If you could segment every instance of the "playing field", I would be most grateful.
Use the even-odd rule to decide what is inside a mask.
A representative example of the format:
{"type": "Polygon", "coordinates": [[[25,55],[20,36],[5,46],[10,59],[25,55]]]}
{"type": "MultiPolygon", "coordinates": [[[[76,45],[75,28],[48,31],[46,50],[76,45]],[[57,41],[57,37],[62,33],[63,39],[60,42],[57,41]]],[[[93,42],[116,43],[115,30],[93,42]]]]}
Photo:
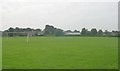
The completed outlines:
{"type": "Polygon", "coordinates": [[[23,68],[38,69],[42,68],[43,69],[53,68],[56,69],[63,68],[68,69],[66,68],[88,69],[117,69],[118,67],[118,38],[114,37],[31,37],[30,36],[28,44],[26,41],[26,37],[10,37],[12,38],[3,37],[3,59],[3,68],[9,68],[7,69],[13,68],[18,69],[23,68]]]}

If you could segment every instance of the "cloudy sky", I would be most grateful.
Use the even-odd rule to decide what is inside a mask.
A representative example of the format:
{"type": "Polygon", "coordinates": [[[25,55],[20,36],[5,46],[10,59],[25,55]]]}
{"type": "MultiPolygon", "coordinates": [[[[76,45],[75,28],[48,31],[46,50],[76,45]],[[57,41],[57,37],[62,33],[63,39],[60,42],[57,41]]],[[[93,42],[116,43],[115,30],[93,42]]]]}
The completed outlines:
{"type": "Polygon", "coordinates": [[[94,28],[106,30],[112,31],[110,30],[117,30],[118,28],[118,0],[81,0],[1,0],[0,3],[0,12],[1,10],[0,16],[1,14],[0,20],[0,24],[2,27],[0,26],[0,30],[4,30],[9,28],[10,27],[19,27],[24,28],[28,27],[33,28],[39,28],[44,29],[45,25],[47,24],[52,25],[59,28],[66,30],[70,29],[71,30],[80,30],[84,27],[89,29],[94,28]]]}

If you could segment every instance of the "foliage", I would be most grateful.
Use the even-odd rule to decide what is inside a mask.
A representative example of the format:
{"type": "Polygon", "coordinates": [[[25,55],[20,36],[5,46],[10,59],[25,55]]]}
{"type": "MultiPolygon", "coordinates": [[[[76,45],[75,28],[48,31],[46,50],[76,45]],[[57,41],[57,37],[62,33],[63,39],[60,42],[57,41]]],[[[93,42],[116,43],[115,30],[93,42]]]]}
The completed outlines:
{"type": "Polygon", "coordinates": [[[98,36],[103,36],[103,31],[101,30],[98,31],[98,36]]]}
{"type": "Polygon", "coordinates": [[[44,35],[52,35],[59,36],[64,35],[64,33],[62,29],[54,28],[54,26],[46,25],[44,31],[44,35]]]}
{"type": "Polygon", "coordinates": [[[115,37],[120,36],[120,31],[113,31],[111,32],[107,30],[103,31],[101,30],[103,29],[101,29],[97,31],[97,29],[96,28],[92,28],[91,31],[87,31],[89,30],[85,28],[82,28],[81,32],[78,30],[71,31],[71,30],[64,31],[64,30],[57,28],[51,25],[46,25],[44,30],[38,29],[40,28],[35,29],[31,28],[20,28],[18,27],[14,28],[10,27],[9,29],[4,31],[2,35],[5,36],[26,36],[26,34],[24,34],[24,32],[28,33],[29,32],[33,33],[35,37],[36,36],[40,35],[44,36],[42,35],[47,36],[63,36],[67,33],[80,33],[81,35],[79,36],[117,36],[115,37]],[[7,32],[10,32],[12,33],[10,33],[7,35],[7,32]],[[22,32],[23,34],[19,34],[22,32]]]}
{"type": "Polygon", "coordinates": [[[94,27],[92,30],[91,28],[91,35],[96,36],[97,35],[97,31],[94,27]]]}
{"type": "Polygon", "coordinates": [[[84,36],[88,34],[88,30],[85,28],[83,28],[81,32],[81,35],[85,35],[84,36]]]}

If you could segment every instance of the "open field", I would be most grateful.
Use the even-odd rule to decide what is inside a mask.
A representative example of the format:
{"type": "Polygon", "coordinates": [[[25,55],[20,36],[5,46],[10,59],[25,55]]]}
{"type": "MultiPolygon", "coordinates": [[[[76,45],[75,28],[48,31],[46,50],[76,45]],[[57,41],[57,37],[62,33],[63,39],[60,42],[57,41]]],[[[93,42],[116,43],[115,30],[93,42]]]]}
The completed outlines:
{"type": "Polygon", "coordinates": [[[4,36],[3,41],[3,68],[16,68],[14,69],[27,68],[33,69],[35,68],[39,69],[42,68],[44,69],[53,68],[57,69],[62,68],[68,68],[87,69],[117,69],[118,67],[118,38],[114,37],[31,37],[30,36],[28,44],[26,41],[26,37],[17,37],[5,38],[4,36]]]}
{"type": "MultiPolygon", "coordinates": [[[[0,71],[2,68],[2,37],[0,35],[0,71]]],[[[1,34],[1,33],[0,32],[0,34],[1,34]]]]}

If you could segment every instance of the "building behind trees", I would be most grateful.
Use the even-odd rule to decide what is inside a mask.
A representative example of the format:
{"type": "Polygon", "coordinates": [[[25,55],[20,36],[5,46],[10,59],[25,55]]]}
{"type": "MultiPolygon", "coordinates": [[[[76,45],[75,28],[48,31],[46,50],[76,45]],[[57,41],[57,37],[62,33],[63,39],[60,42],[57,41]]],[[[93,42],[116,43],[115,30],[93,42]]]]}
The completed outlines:
{"type": "Polygon", "coordinates": [[[59,28],[57,28],[51,25],[46,25],[44,30],[42,30],[38,28],[39,29],[27,28],[20,28],[18,27],[14,28],[10,27],[10,28],[2,32],[2,36],[5,37],[6,36],[10,37],[21,36],[28,36],[26,35],[30,34],[30,36],[95,36],[102,37],[100,36],[109,37],[114,36],[114,37],[118,36],[116,37],[120,36],[120,31],[114,31],[114,30],[111,32],[107,30],[103,31],[102,29],[99,29],[98,32],[96,28],[92,28],[89,32],[88,29],[84,28],[82,28],[81,32],[78,30],[70,31],[72,30],[67,30],[65,31],[59,28]]]}

